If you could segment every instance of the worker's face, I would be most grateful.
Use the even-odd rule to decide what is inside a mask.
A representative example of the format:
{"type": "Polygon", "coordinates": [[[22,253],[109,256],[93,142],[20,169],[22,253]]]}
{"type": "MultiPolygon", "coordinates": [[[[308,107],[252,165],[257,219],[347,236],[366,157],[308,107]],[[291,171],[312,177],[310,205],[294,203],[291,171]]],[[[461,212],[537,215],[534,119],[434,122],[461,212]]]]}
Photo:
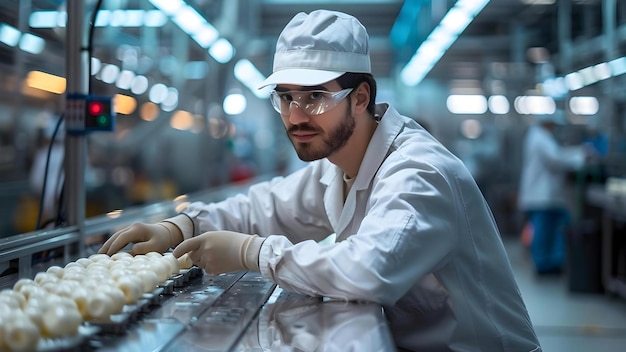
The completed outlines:
{"type": "MultiPolygon", "coordinates": [[[[304,161],[311,161],[327,157],[345,145],[354,132],[356,122],[351,110],[348,97],[338,102],[336,106],[318,115],[307,114],[299,105],[293,103],[289,112],[280,114],[287,133],[300,159],[304,161]]],[[[276,91],[309,91],[311,87],[307,87],[288,85],[278,85],[276,91]]],[[[337,82],[332,81],[314,89],[335,92],[342,90],[337,82]]]]}

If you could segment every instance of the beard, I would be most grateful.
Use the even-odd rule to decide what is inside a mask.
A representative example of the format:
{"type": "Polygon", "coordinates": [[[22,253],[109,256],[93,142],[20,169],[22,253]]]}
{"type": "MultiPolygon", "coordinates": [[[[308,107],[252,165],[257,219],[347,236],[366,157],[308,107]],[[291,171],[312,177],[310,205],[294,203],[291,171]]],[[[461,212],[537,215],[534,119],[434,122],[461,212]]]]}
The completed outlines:
{"type": "Polygon", "coordinates": [[[351,110],[349,103],[344,117],[340,124],[335,128],[327,133],[322,130],[317,129],[307,124],[296,125],[290,128],[287,132],[299,158],[304,161],[309,162],[327,157],[344,146],[352,135],[354,131],[356,122],[351,110]],[[314,131],[320,134],[322,138],[321,143],[317,141],[314,143],[300,143],[291,138],[290,133],[296,131],[314,131]]]}

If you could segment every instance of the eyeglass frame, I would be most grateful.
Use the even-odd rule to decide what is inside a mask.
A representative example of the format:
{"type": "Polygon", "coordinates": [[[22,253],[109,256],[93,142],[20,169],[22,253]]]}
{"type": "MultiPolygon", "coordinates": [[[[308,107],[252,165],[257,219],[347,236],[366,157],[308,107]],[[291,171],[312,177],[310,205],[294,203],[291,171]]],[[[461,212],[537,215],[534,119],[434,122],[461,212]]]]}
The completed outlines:
{"type": "MultiPolygon", "coordinates": [[[[332,92],[320,89],[310,90],[292,90],[282,91],[272,90],[270,93],[270,101],[274,109],[282,116],[287,116],[292,110],[292,104],[296,104],[302,111],[308,115],[313,116],[321,115],[322,114],[333,109],[355,89],[353,88],[346,88],[335,92],[332,92]],[[301,98],[296,100],[292,99],[289,103],[288,111],[283,115],[282,108],[283,101],[282,97],[286,95],[293,95],[293,93],[298,93],[302,95],[316,93],[321,93],[332,98],[332,106],[326,107],[323,111],[315,113],[309,112],[310,108],[307,108],[307,105],[311,105],[311,103],[303,106],[303,104],[299,102],[301,98]]],[[[320,109],[319,105],[324,99],[319,99],[320,103],[315,103],[319,106],[312,111],[320,109]]]]}

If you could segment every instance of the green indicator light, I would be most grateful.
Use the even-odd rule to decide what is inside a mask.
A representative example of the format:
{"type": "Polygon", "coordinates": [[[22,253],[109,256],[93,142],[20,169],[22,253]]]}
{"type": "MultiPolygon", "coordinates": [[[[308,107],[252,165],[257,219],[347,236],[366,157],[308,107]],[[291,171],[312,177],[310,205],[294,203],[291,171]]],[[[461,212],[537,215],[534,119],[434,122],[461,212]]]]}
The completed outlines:
{"type": "Polygon", "coordinates": [[[101,115],[97,117],[97,124],[100,126],[104,126],[108,125],[108,121],[109,119],[107,115],[101,115]]]}

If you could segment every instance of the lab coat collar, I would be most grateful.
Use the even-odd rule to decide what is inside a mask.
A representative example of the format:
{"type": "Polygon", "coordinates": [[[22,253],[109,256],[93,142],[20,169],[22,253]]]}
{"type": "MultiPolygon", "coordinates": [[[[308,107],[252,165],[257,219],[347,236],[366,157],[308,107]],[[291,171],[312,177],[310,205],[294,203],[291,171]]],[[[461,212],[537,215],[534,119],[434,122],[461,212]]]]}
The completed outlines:
{"type": "MultiPolygon", "coordinates": [[[[352,187],[355,190],[362,190],[367,188],[371,180],[381,164],[388,154],[394,140],[401,130],[403,125],[403,119],[399,118],[400,114],[392,107],[387,103],[380,103],[376,105],[376,112],[383,112],[383,116],[378,119],[379,124],[370,141],[360,167],[354,183],[352,187]]],[[[328,186],[334,181],[339,181],[343,182],[343,173],[338,167],[333,164],[331,168],[330,166],[319,181],[328,186]]],[[[326,158],[324,162],[330,163],[326,158]]]]}
{"type": "MultiPolygon", "coordinates": [[[[389,153],[393,142],[401,130],[403,125],[403,121],[398,112],[387,104],[377,104],[377,110],[380,108],[385,112],[379,120],[379,124],[370,141],[365,154],[354,183],[344,203],[343,198],[343,189],[344,185],[343,176],[343,172],[336,165],[332,164],[327,170],[321,178],[321,182],[328,186],[324,199],[325,206],[329,220],[336,232],[338,236],[342,233],[352,220],[356,207],[356,192],[368,188],[371,181],[382,163],[389,153]]],[[[323,162],[330,163],[326,158],[323,162]]]]}
{"type": "Polygon", "coordinates": [[[360,166],[358,174],[352,187],[355,191],[367,189],[372,179],[382,163],[390,152],[393,142],[403,127],[403,119],[400,118],[400,114],[392,107],[386,103],[381,103],[376,106],[376,111],[385,111],[379,119],[379,124],[371,139],[363,159],[360,166]]]}

